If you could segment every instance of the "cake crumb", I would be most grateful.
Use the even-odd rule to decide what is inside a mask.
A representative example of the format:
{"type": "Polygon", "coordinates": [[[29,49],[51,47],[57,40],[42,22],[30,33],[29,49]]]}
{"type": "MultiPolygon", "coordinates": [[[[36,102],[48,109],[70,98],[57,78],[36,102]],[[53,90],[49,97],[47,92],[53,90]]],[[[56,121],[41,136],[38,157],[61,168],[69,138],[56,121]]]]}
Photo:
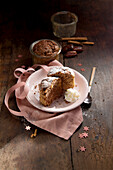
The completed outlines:
{"type": "Polygon", "coordinates": [[[35,90],[37,87],[37,85],[35,85],[34,88],[35,90]]]}

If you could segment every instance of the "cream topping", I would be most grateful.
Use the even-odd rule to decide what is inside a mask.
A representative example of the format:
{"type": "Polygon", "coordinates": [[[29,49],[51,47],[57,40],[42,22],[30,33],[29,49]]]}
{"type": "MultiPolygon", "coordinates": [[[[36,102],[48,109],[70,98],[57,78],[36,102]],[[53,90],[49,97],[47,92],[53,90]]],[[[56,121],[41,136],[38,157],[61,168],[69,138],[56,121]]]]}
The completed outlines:
{"type": "Polygon", "coordinates": [[[80,96],[80,93],[74,88],[70,88],[66,90],[68,91],[65,92],[65,100],[69,102],[74,102],[78,100],[80,96]]]}

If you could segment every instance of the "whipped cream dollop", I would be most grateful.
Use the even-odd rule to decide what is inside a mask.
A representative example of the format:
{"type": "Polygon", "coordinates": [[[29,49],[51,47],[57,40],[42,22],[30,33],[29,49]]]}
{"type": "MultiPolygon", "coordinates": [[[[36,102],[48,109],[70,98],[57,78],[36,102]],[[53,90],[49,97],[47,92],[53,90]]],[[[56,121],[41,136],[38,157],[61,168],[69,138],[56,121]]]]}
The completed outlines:
{"type": "Polygon", "coordinates": [[[70,88],[68,89],[67,89],[64,96],[65,96],[65,100],[69,102],[74,102],[78,100],[80,96],[80,93],[74,88],[70,88]]]}

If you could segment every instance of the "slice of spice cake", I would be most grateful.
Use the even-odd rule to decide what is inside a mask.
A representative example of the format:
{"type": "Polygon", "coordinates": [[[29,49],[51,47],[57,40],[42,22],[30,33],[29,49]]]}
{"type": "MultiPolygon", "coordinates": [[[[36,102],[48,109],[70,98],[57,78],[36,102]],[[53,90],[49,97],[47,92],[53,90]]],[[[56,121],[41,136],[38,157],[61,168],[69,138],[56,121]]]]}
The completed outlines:
{"type": "Polygon", "coordinates": [[[55,99],[59,98],[62,94],[62,83],[60,78],[56,77],[47,77],[43,79],[39,85],[40,97],[40,102],[45,106],[49,106],[55,99]]]}
{"type": "Polygon", "coordinates": [[[62,85],[63,91],[68,90],[66,89],[73,88],[75,85],[75,75],[73,71],[73,70],[68,67],[65,67],[58,66],[51,68],[47,75],[47,76],[51,77],[49,76],[54,77],[60,77],[62,81],[62,85]]]}

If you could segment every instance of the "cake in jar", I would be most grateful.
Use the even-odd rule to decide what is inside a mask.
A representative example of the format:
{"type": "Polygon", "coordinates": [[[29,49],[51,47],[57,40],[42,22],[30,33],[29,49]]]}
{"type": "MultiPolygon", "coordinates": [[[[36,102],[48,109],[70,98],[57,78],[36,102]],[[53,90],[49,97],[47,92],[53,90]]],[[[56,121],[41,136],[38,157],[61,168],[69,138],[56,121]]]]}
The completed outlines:
{"type": "Polygon", "coordinates": [[[44,39],[46,40],[41,40],[35,44],[33,48],[33,52],[39,56],[46,57],[50,57],[55,56],[58,52],[59,51],[59,47],[57,43],[56,42],[51,40],[48,40],[44,39]]]}

